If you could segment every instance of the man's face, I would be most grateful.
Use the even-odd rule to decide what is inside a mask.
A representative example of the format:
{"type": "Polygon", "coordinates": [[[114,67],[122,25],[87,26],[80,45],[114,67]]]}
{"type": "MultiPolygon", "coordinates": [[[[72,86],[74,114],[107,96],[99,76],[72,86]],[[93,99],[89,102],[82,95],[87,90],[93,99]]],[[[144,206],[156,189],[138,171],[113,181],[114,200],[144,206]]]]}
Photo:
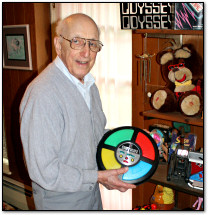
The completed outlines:
{"type": "MultiPolygon", "coordinates": [[[[70,42],[63,39],[61,46],[61,51],[59,55],[65,65],[68,69],[71,74],[81,81],[82,81],[85,75],[89,73],[93,66],[94,65],[97,53],[90,50],[88,41],[86,44],[81,50],[75,50],[70,47],[70,42]]],[[[88,19],[84,18],[81,20],[76,19],[76,20],[72,22],[68,22],[68,28],[62,36],[70,40],[75,37],[79,37],[89,39],[94,39],[98,40],[99,38],[97,27],[88,19]]]]}

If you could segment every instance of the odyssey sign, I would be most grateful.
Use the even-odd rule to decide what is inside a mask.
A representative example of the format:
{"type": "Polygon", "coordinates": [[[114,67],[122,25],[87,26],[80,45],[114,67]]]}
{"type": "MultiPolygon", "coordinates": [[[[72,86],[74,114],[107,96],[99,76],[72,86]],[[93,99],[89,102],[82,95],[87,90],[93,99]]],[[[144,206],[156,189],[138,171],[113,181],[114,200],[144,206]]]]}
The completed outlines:
{"type": "Polygon", "coordinates": [[[172,21],[172,8],[173,4],[171,3],[120,3],[121,25],[121,29],[171,29],[172,21]]]}

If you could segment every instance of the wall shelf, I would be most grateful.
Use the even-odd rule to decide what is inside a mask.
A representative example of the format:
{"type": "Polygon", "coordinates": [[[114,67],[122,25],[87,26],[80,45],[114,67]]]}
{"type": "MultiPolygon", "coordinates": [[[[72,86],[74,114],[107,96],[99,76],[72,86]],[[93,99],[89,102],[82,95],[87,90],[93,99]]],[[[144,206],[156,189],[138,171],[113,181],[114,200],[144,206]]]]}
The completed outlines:
{"type": "Polygon", "coordinates": [[[146,117],[150,117],[159,119],[163,119],[165,120],[179,122],[192,125],[203,127],[203,120],[200,116],[194,117],[188,117],[183,115],[179,112],[175,112],[161,113],[155,110],[150,110],[142,112],[142,115],[146,117]]]}
{"type": "Polygon", "coordinates": [[[147,181],[155,184],[159,184],[163,186],[165,186],[171,188],[180,192],[182,192],[193,195],[203,197],[204,192],[203,191],[203,190],[196,189],[189,187],[187,183],[183,180],[172,179],[169,181],[167,181],[168,164],[166,163],[160,163],[156,171],[152,177],[147,181]]]}

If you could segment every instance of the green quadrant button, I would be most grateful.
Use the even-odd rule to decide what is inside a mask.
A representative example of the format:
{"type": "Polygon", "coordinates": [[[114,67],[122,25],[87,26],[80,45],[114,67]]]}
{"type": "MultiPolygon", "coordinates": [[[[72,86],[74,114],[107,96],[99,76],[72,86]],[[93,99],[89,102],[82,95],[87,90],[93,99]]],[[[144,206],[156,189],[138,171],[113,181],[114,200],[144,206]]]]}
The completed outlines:
{"type": "Polygon", "coordinates": [[[130,141],[132,138],[134,131],[135,130],[127,129],[122,129],[124,130],[120,130],[112,134],[106,139],[105,144],[115,147],[122,142],[126,141],[130,141]]]}

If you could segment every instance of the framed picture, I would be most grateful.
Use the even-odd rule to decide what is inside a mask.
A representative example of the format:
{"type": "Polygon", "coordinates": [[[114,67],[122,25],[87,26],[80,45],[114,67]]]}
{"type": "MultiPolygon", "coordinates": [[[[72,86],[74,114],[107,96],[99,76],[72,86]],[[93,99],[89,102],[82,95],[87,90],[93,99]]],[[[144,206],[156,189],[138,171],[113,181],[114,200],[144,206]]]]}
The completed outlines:
{"type": "Polygon", "coordinates": [[[32,64],[31,51],[30,38],[29,25],[25,24],[27,25],[11,25],[3,26],[3,68],[9,69],[28,70],[32,70],[32,64]]]}

